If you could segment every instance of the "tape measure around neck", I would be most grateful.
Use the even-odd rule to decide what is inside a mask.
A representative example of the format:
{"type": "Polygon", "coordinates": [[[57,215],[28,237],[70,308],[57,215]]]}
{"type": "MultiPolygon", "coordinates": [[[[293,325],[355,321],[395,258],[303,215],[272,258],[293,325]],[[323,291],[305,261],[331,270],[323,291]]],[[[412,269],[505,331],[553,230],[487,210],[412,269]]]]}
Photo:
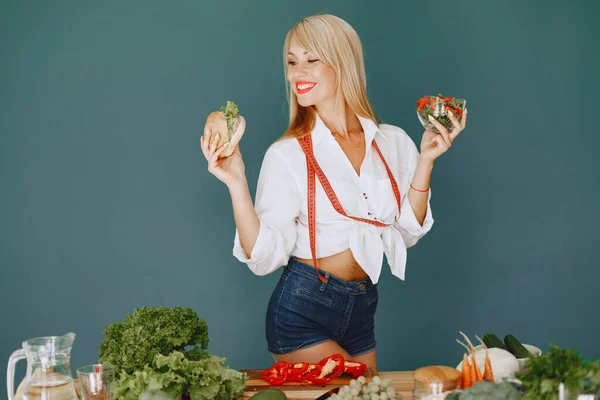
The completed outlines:
{"type": "MultiPolygon", "coordinates": [[[[386,227],[390,225],[382,222],[354,216],[348,215],[344,210],[328,180],[314,157],[311,134],[307,135],[297,139],[306,156],[307,168],[308,217],[310,246],[314,265],[319,279],[323,282],[327,282],[327,278],[324,278],[319,272],[317,263],[316,250],[316,189],[315,174],[318,178],[332,205],[339,214],[357,221],[371,224],[380,227],[386,227]]],[[[396,199],[399,213],[401,209],[401,195],[396,181],[384,157],[375,140],[373,140],[371,145],[375,148],[385,167],[396,199]]]]}

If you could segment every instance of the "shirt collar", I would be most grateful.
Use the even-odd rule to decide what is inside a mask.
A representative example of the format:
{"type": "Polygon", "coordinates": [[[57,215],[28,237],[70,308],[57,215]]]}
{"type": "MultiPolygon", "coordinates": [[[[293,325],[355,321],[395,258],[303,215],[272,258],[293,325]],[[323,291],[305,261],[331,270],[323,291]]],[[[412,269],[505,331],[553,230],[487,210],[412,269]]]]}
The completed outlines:
{"type": "MultiPolygon", "coordinates": [[[[387,137],[385,135],[373,121],[367,118],[356,115],[360,122],[362,126],[365,136],[365,140],[369,147],[376,134],[379,134],[383,139],[387,140],[387,137]]],[[[331,134],[330,130],[324,123],[317,112],[316,115],[316,122],[311,134],[313,143],[313,147],[318,146],[322,139],[331,134]]]]}

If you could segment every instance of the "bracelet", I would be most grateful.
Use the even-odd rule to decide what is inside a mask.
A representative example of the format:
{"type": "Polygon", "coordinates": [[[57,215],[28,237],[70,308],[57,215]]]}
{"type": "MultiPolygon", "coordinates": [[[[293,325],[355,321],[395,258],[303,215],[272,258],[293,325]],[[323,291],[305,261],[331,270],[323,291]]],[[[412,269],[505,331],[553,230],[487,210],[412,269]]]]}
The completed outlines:
{"type": "Polygon", "coordinates": [[[411,182],[410,187],[410,188],[414,190],[414,191],[421,192],[428,192],[429,190],[429,186],[427,189],[423,190],[416,189],[415,186],[414,188],[411,182]]]}

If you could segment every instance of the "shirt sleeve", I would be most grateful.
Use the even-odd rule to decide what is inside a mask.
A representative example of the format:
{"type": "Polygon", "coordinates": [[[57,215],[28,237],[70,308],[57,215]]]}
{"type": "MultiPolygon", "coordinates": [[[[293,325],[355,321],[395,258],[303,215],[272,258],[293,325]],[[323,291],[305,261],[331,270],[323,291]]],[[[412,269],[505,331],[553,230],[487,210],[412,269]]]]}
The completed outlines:
{"type": "Polygon", "coordinates": [[[302,203],[302,199],[298,183],[294,176],[291,168],[278,151],[271,147],[266,152],[259,175],[256,194],[255,207],[260,223],[260,231],[249,258],[241,245],[238,232],[236,228],[233,251],[233,255],[240,261],[246,264],[253,273],[260,276],[269,274],[286,264],[294,248],[297,236],[296,221],[302,203]]]}
{"type": "MultiPolygon", "coordinates": [[[[432,196],[431,187],[428,193],[427,208],[425,217],[422,226],[417,220],[408,198],[408,190],[405,195],[402,202],[400,215],[394,223],[394,227],[400,231],[406,248],[414,246],[426,233],[430,231],[434,222],[431,209],[430,201],[432,196]]],[[[408,138],[406,156],[409,158],[410,172],[408,183],[412,182],[419,158],[419,153],[412,139],[408,138]]]]}

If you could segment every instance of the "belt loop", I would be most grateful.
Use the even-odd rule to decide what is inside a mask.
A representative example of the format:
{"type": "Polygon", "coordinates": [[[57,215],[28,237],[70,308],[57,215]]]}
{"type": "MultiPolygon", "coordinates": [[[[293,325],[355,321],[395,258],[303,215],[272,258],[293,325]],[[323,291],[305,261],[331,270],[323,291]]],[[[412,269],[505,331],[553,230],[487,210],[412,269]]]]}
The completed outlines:
{"type": "Polygon", "coordinates": [[[319,289],[322,293],[324,291],[329,280],[330,275],[328,275],[330,274],[326,272],[324,273],[325,277],[325,281],[322,281],[322,283],[319,289]]]}
{"type": "Polygon", "coordinates": [[[286,280],[287,280],[288,276],[290,275],[292,271],[290,266],[289,265],[285,265],[287,266],[284,266],[283,270],[280,276],[281,279],[286,280]]]}

